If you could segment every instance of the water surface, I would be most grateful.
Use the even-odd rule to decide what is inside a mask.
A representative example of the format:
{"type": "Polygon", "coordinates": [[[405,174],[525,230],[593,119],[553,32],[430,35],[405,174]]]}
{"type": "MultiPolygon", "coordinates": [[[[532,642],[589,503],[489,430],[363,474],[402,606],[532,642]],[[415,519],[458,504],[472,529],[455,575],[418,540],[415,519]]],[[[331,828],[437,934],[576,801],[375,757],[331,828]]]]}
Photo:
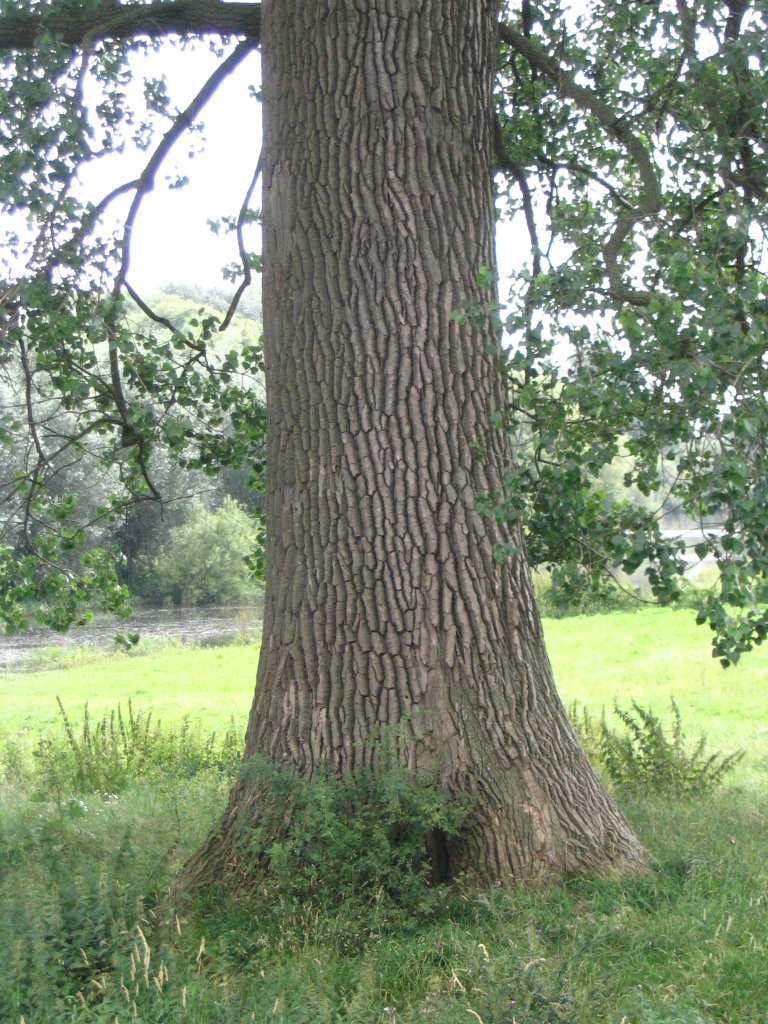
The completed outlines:
{"type": "Polygon", "coordinates": [[[10,636],[0,635],[0,671],[23,670],[34,653],[42,648],[88,646],[102,650],[114,649],[114,636],[117,631],[138,632],[142,642],[173,639],[182,643],[209,646],[228,643],[243,635],[253,640],[261,633],[261,607],[237,608],[150,609],[137,612],[128,620],[118,620],[110,616],[97,616],[89,626],[71,629],[63,634],[39,627],[10,636]]]}

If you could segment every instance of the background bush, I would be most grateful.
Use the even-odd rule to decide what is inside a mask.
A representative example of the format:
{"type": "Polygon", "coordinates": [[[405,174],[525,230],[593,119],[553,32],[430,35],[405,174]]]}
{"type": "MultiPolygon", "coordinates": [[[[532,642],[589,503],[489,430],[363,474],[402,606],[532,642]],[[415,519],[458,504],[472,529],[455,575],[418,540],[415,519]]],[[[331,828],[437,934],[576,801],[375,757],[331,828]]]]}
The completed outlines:
{"type": "Polygon", "coordinates": [[[255,596],[256,586],[245,560],[259,548],[259,527],[249,514],[231,498],[226,497],[218,510],[209,510],[199,503],[190,506],[185,523],[173,530],[156,555],[143,561],[143,570],[134,582],[134,589],[138,595],[153,605],[172,604],[176,606],[230,605],[246,602],[255,596]]]}

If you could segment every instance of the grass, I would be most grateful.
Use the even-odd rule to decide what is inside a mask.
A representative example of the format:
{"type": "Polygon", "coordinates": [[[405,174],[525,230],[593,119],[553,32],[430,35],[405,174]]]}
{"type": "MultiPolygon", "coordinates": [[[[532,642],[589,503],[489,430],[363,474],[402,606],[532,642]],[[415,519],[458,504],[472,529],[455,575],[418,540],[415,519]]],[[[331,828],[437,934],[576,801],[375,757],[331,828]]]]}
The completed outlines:
{"type": "MultiPolygon", "coordinates": [[[[694,623],[693,612],[650,608],[645,611],[547,620],[544,628],[559,690],[567,707],[577,700],[595,714],[612,707],[614,700],[627,707],[633,699],[669,720],[669,699],[672,695],[684,711],[684,722],[691,737],[705,730],[713,748],[746,750],[747,757],[739,770],[745,780],[756,766],[768,768],[768,699],[764,682],[768,676],[768,648],[756,650],[737,665],[724,671],[710,653],[708,632],[694,623]]],[[[81,714],[85,702],[96,717],[131,699],[138,708],[151,709],[156,718],[175,723],[186,717],[214,731],[226,728],[233,719],[244,726],[252,699],[259,645],[236,645],[222,648],[170,648],[142,657],[88,653],[86,661],[67,668],[0,675],[0,705],[4,709],[0,729],[10,734],[50,727],[57,721],[57,695],[74,719],[81,714]]]]}
{"type": "Polygon", "coordinates": [[[710,749],[744,750],[746,756],[736,775],[739,782],[757,782],[768,770],[768,648],[757,648],[737,665],[724,670],[710,654],[708,630],[696,626],[692,612],[652,608],[641,612],[616,612],[608,615],[546,620],[545,631],[558,689],[567,707],[577,700],[593,713],[611,709],[615,700],[625,708],[634,700],[670,721],[670,695],[683,711],[683,722],[690,737],[706,732],[710,749]]]}
{"type": "MultiPolygon", "coordinates": [[[[621,882],[575,878],[558,885],[476,892],[457,889],[425,908],[413,907],[393,924],[371,902],[370,913],[350,912],[342,899],[335,911],[305,895],[298,904],[264,884],[235,899],[214,893],[205,915],[187,914],[171,943],[153,935],[152,905],[218,817],[229,785],[228,771],[197,767],[192,780],[172,771],[135,778],[117,795],[32,790],[23,780],[0,783],[0,946],[5,952],[0,981],[0,1021],[148,1024],[377,1024],[460,1024],[765,1024],[768,1019],[768,792],[766,655],[760,651],[725,673],[708,655],[706,634],[681,613],[654,611],[548,622],[545,629],[565,702],[577,699],[593,710],[634,699],[666,715],[674,695],[689,733],[708,732],[712,749],[746,748],[746,760],[720,793],[683,800],[620,792],[620,802],[655,859],[650,875],[621,882]]],[[[252,648],[161,652],[142,659],[115,657],[61,671],[12,675],[0,680],[6,727],[46,731],[56,716],[56,693],[72,712],[87,700],[93,717],[132,696],[136,706],[177,725],[186,714],[204,728],[225,729],[234,707],[243,718],[250,701],[255,657],[252,648]]]]}
{"type": "Polygon", "coordinates": [[[232,645],[223,647],[196,648],[171,646],[144,656],[90,653],[86,659],[68,668],[0,674],[0,701],[3,711],[1,730],[12,732],[46,729],[58,720],[57,696],[73,716],[81,715],[83,707],[87,702],[90,713],[97,717],[130,700],[139,708],[152,710],[156,718],[177,723],[184,718],[196,720],[212,730],[226,727],[233,717],[244,724],[252,701],[259,647],[255,645],[232,645]]]}
{"type": "Polygon", "coordinates": [[[341,915],[334,930],[310,905],[297,909],[292,919],[264,913],[266,896],[258,890],[238,903],[218,898],[204,918],[183,918],[173,945],[157,943],[149,907],[213,820],[224,789],[208,780],[191,791],[137,786],[109,804],[96,797],[56,810],[19,804],[3,808],[3,841],[6,866],[2,885],[4,966],[0,997],[16,1014],[3,1020],[102,1022],[274,1022],[278,1024],[356,1024],[388,1020],[385,1007],[396,1007],[398,1024],[454,1024],[479,1019],[490,1024],[765,1024],[767,800],[737,801],[729,794],[672,808],[657,800],[635,801],[627,810],[653,848],[658,862],[649,877],[622,882],[571,879],[561,886],[460,893],[447,897],[441,911],[405,927],[372,930],[349,945],[341,915]]]}

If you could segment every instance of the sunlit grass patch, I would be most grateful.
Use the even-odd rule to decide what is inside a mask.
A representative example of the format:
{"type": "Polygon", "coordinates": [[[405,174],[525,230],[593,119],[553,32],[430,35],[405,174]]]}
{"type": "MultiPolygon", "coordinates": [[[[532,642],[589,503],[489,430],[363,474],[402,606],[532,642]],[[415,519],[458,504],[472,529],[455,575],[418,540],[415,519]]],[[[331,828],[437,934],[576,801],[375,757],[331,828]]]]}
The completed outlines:
{"type": "Polygon", "coordinates": [[[185,717],[199,721],[207,729],[221,729],[233,718],[244,724],[252,698],[260,645],[232,645],[212,648],[165,647],[142,658],[119,654],[97,657],[92,661],[55,670],[0,674],[0,702],[4,710],[0,733],[16,734],[21,730],[38,730],[54,724],[59,716],[55,698],[59,697],[76,720],[86,703],[93,716],[100,716],[120,704],[126,706],[129,698],[137,708],[152,712],[166,722],[179,722],[185,717]]]}

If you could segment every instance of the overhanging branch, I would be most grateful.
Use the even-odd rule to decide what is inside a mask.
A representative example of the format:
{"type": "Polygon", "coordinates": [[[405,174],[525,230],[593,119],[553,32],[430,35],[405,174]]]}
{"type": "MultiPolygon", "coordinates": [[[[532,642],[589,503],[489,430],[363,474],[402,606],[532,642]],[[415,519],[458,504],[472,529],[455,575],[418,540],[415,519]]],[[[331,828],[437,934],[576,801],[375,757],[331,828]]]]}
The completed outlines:
{"type": "Polygon", "coordinates": [[[636,165],[642,185],[642,193],[638,205],[618,218],[612,233],[603,246],[603,256],[612,294],[621,301],[639,305],[648,305],[652,298],[651,293],[630,288],[624,283],[618,260],[623,243],[637,223],[660,212],[663,205],[663,195],[657,169],[647,146],[605,102],[592,90],[578,84],[570,73],[535,42],[506,24],[501,24],[499,31],[500,39],[526,59],[531,67],[537,70],[550,80],[561,94],[572,100],[596,119],[601,126],[621,144],[636,165]]]}
{"type": "Polygon", "coordinates": [[[222,81],[235,70],[254,48],[255,44],[249,39],[239,43],[233,51],[214,71],[185,110],[179,113],[151,155],[137,182],[135,193],[124,224],[123,237],[120,244],[121,252],[121,263],[115,285],[118,292],[127,277],[130,259],[130,243],[133,227],[143,199],[154,187],[156,175],[174,145],[182,135],[197,118],[204,107],[215,93],[222,81]]]}
{"type": "Polygon", "coordinates": [[[155,0],[150,4],[122,5],[103,3],[101,7],[63,12],[59,10],[45,11],[39,14],[7,15],[0,17],[0,51],[33,49],[40,46],[42,35],[51,34],[66,44],[77,46],[84,42],[115,41],[138,38],[156,38],[172,35],[186,36],[210,33],[245,36],[256,42],[260,39],[260,3],[225,3],[220,0],[155,0]]]}
{"type": "Polygon", "coordinates": [[[262,153],[260,153],[255,170],[241,206],[236,225],[236,231],[239,253],[243,270],[243,278],[233,297],[223,321],[218,330],[223,332],[229,325],[237,309],[241,297],[252,281],[251,265],[249,256],[245,248],[243,233],[252,195],[261,173],[262,165],[262,153]]]}

